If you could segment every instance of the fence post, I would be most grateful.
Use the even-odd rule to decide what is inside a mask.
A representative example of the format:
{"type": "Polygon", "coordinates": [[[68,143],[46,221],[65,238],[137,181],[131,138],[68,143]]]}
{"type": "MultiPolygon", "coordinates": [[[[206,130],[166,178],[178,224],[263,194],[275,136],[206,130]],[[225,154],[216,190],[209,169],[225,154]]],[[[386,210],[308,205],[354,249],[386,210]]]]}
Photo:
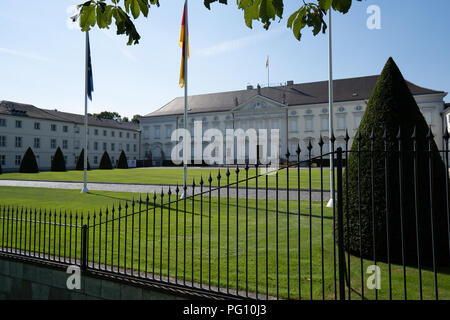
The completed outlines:
{"type": "Polygon", "coordinates": [[[82,226],[82,253],[81,264],[81,268],[84,272],[87,268],[87,231],[88,229],[86,224],[82,226]]]}
{"type": "Polygon", "coordinates": [[[337,217],[338,239],[338,252],[339,274],[339,294],[340,300],[345,300],[345,263],[344,240],[343,217],[343,200],[342,163],[342,149],[340,146],[337,150],[337,217]]]}

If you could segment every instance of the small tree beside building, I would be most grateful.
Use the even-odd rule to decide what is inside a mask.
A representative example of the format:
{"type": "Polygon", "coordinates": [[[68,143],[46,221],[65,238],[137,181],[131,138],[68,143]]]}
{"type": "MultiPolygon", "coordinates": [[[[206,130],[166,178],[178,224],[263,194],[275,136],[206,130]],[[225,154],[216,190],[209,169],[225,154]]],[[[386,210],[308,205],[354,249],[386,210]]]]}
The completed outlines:
{"type": "Polygon", "coordinates": [[[21,161],[19,171],[21,173],[38,173],[39,171],[35,155],[31,148],[29,147],[26,151],[21,161]]]}
{"type": "Polygon", "coordinates": [[[117,168],[122,169],[128,169],[128,165],[127,158],[124,151],[122,150],[119,157],[117,164],[117,168]]]}
{"type": "Polygon", "coordinates": [[[60,147],[58,147],[52,159],[51,164],[51,171],[61,172],[66,171],[66,168],[64,156],[62,151],[61,151],[60,147]]]}
{"type": "Polygon", "coordinates": [[[112,165],[111,160],[107,151],[104,151],[100,162],[99,169],[105,170],[109,170],[112,169],[112,165]]]}
{"type": "MultiPolygon", "coordinates": [[[[77,160],[76,166],[76,170],[84,170],[84,148],[83,148],[77,160]]],[[[90,168],[89,159],[87,162],[87,170],[88,170],[92,169],[90,168]]]]}

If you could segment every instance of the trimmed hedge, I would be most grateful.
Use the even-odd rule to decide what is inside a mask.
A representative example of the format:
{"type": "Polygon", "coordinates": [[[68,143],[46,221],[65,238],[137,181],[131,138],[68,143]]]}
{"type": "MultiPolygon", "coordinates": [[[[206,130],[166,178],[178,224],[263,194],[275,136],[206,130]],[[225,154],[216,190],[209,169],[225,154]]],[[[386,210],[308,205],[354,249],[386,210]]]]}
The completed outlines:
{"type": "Polygon", "coordinates": [[[388,261],[388,241],[390,263],[402,263],[402,252],[407,265],[417,265],[417,248],[418,246],[421,266],[431,266],[433,261],[432,256],[432,238],[430,204],[430,185],[428,152],[419,152],[417,159],[417,200],[415,196],[413,144],[412,135],[415,129],[417,140],[417,150],[427,151],[430,143],[432,158],[432,198],[434,221],[435,252],[438,263],[442,265],[449,265],[449,255],[448,234],[446,218],[446,206],[445,187],[448,176],[434,140],[427,138],[429,128],[399,69],[390,57],[378,79],[354,140],[351,150],[358,151],[358,135],[360,134],[360,150],[370,151],[371,145],[371,135],[373,131],[373,173],[371,169],[371,152],[359,152],[359,162],[357,152],[350,152],[347,171],[344,175],[344,241],[345,247],[350,253],[372,260],[375,252],[377,261],[388,261]],[[401,186],[399,175],[398,137],[400,127],[402,141],[402,159],[401,186]],[[390,151],[386,162],[384,153],[385,143],[383,137],[385,133],[388,141],[387,147],[390,151]],[[419,228],[419,240],[416,239],[416,202],[417,204],[417,224],[419,228]],[[387,166],[387,190],[386,183],[385,166],[387,166]],[[372,177],[374,182],[372,200],[372,177]],[[375,247],[373,239],[375,229],[375,247]],[[360,167],[358,182],[358,166],[360,167]],[[400,200],[400,186],[402,191],[400,200]],[[345,180],[348,173],[348,181],[345,180]]]}
{"type": "Polygon", "coordinates": [[[19,170],[20,173],[38,173],[39,171],[37,163],[36,158],[31,148],[29,147],[26,151],[22,159],[19,170]]]}
{"type": "MultiPolygon", "coordinates": [[[[84,147],[81,151],[79,156],[77,160],[76,166],[76,170],[84,170],[84,147]]],[[[87,162],[87,170],[91,170],[89,160],[87,162]]]]}
{"type": "Polygon", "coordinates": [[[66,171],[66,167],[63,153],[60,148],[59,146],[55,152],[55,153],[51,162],[51,171],[55,171],[60,172],[66,171]]]}
{"type": "Polygon", "coordinates": [[[107,152],[108,151],[104,151],[100,162],[99,169],[105,170],[109,170],[112,169],[112,164],[109,156],[107,152]]]}
{"type": "Polygon", "coordinates": [[[122,149],[122,153],[121,151],[117,164],[117,168],[122,169],[128,169],[128,164],[126,156],[124,151],[122,149]]]}

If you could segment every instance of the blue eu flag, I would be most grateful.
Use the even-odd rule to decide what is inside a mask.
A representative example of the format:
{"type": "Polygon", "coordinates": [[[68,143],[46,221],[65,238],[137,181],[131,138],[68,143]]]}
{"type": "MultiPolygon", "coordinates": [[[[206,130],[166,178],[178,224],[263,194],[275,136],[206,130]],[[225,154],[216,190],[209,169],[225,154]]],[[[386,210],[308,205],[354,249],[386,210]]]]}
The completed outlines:
{"type": "Polygon", "coordinates": [[[94,91],[93,78],[92,70],[91,57],[90,49],[89,34],[87,33],[87,58],[87,95],[90,101],[91,100],[92,102],[92,92],[94,91]]]}

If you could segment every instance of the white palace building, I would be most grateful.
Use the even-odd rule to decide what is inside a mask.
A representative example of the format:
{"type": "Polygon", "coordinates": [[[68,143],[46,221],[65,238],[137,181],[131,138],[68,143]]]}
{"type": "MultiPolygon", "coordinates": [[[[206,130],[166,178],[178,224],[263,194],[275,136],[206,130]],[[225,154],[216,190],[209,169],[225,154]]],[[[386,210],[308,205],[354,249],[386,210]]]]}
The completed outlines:
{"type": "MultiPolygon", "coordinates": [[[[216,128],[225,134],[225,129],[279,129],[279,154],[282,159],[289,148],[292,160],[296,159],[295,151],[299,143],[301,150],[306,151],[309,141],[313,143],[312,156],[319,154],[318,140],[322,134],[325,144],[323,148],[324,152],[329,149],[328,81],[296,84],[289,80],[285,86],[258,88],[250,86],[245,90],[190,96],[188,100],[188,127],[193,137],[194,122],[201,121],[203,129],[216,128]]],[[[334,80],[334,129],[336,140],[335,147],[345,147],[344,137],[347,129],[350,137],[350,147],[378,77],[377,75],[364,77],[334,80]]],[[[145,158],[151,158],[154,165],[159,165],[164,160],[170,160],[172,149],[177,142],[171,141],[172,132],[178,128],[183,128],[184,98],[180,96],[157,110],[141,118],[142,144],[142,151],[145,158]]],[[[407,82],[426,120],[433,130],[438,147],[442,148],[442,136],[443,128],[447,127],[444,120],[450,108],[446,109],[444,99],[446,92],[429,89],[407,82]]],[[[223,147],[224,159],[227,153],[234,152],[223,147]]]]}
{"type": "MultiPolygon", "coordinates": [[[[313,143],[312,156],[319,154],[318,140],[322,134],[325,144],[322,150],[328,150],[328,81],[298,84],[288,81],[286,85],[276,87],[254,88],[250,86],[245,90],[190,96],[188,100],[188,127],[193,137],[194,122],[202,121],[203,132],[212,127],[218,129],[225,135],[225,129],[279,129],[279,156],[283,159],[288,147],[293,161],[296,157],[295,151],[299,143],[305,158],[308,141],[313,143]]],[[[24,153],[28,146],[32,148],[37,158],[39,169],[46,170],[50,169],[51,159],[58,146],[62,149],[68,169],[73,169],[84,143],[84,116],[55,110],[38,108],[32,105],[0,100],[0,165],[4,171],[17,171],[24,153]]],[[[113,163],[118,159],[120,152],[124,150],[129,160],[152,160],[152,165],[161,165],[164,160],[171,160],[172,148],[178,143],[170,140],[174,129],[183,128],[184,98],[180,96],[154,112],[140,118],[140,125],[124,122],[89,117],[89,137],[88,154],[91,167],[97,168],[104,150],[108,151],[113,163]]],[[[334,80],[334,129],[336,140],[335,147],[345,147],[344,137],[347,129],[351,138],[350,145],[363,115],[378,76],[334,80]]],[[[433,130],[438,147],[442,148],[443,129],[448,127],[450,116],[450,105],[444,102],[446,92],[427,89],[408,82],[409,87],[423,113],[426,120],[433,130]]],[[[224,140],[224,159],[230,153],[224,140]]],[[[204,147],[210,143],[203,142],[204,147]]],[[[237,154],[235,149],[233,155],[237,154]]]]}

